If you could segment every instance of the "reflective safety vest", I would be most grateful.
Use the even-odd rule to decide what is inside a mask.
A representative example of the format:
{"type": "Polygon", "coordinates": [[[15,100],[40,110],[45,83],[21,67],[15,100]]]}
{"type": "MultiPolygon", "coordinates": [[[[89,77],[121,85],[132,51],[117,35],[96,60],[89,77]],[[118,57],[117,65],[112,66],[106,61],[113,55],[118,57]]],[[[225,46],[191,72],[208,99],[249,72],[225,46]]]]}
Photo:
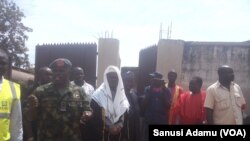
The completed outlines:
{"type": "Polygon", "coordinates": [[[13,82],[9,81],[5,79],[3,79],[2,88],[0,91],[0,141],[5,141],[10,140],[11,135],[10,134],[10,116],[11,114],[13,101],[18,100],[20,100],[20,85],[13,82]]]}

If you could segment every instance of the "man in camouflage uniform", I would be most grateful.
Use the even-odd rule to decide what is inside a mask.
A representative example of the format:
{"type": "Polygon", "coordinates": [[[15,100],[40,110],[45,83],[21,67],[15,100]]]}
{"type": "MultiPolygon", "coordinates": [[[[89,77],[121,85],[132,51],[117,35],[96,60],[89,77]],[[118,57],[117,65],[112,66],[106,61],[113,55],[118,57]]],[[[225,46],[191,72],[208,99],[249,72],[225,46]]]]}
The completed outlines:
{"type": "MultiPolygon", "coordinates": [[[[38,121],[38,141],[81,141],[80,124],[84,124],[92,115],[90,104],[84,91],[80,88],[71,84],[69,78],[69,72],[71,68],[71,63],[68,59],[60,58],[52,62],[50,66],[53,72],[53,80],[52,82],[37,88],[34,92],[34,94],[29,97],[29,118],[27,118],[29,121],[36,120],[38,121]]],[[[30,137],[28,141],[32,141],[33,140],[31,132],[29,133],[30,137]]]]}

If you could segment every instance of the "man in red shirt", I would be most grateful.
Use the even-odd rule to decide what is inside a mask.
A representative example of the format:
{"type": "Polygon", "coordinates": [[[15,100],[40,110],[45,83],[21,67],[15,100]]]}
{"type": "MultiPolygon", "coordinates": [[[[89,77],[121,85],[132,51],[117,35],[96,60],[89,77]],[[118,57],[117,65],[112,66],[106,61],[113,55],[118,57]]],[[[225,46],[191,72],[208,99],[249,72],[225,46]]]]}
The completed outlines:
{"type": "Polygon", "coordinates": [[[176,108],[176,115],[179,120],[179,124],[203,124],[205,121],[205,110],[204,106],[205,96],[206,96],[205,91],[202,91],[201,89],[203,81],[202,80],[200,77],[193,77],[189,83],[189,90],[191,91],[188,91],[182,94],[181,95],[180,99],[179,99],[175,108],[176,108]]]}

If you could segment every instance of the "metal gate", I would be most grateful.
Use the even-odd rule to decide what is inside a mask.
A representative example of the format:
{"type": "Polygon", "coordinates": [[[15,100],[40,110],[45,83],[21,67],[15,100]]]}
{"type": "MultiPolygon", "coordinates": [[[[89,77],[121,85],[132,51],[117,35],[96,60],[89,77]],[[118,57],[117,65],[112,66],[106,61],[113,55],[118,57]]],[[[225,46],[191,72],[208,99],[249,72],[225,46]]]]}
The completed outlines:
{"type": "Polygon", "coordinates": [[[141,50],[139,54],[139,62],[138,79],[138,86],[137,90],[139,95],[142,95],[144,91],[144,87],[148,85],[149,85],[149,73],[151,73],[155,71],[156,70],[157,54],[157,46],[155,45],[141,50]]]}
{"type": "Polygon", "coordinates": [[[97,52],[97,45],[94,43],[80,43],[76,44],[53,44],[37,45],[36,47],[35,68],[35,78],[37,78],[37,75],[39,68],[46,66],[50,66],[48,65],[54,60],[58,58],[65,58],[69,59],[72,63],[73,67],[74,67],[78,66],[83,68],[86,76],[86,81],[96,87],[96,72],[97,52]]]}

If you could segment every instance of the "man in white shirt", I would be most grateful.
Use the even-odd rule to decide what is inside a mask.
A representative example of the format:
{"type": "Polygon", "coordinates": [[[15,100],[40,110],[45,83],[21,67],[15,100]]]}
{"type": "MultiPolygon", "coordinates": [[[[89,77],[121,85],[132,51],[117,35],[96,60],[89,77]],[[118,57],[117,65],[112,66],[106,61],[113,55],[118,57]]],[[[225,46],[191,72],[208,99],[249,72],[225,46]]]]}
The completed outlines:
{"type": "Polygon", "coordinates": [[[85,75],[83,69],[80,67],[75,67],[74,69],[73,67],[72,73],[73,81],[71,83],[79,86],[82,87],[88,96],[91,97],[91,96],[94,92],[94,87],[90,84],[85,81],[85,75]]]}
{"type": "Polygon", "coordinates": [[[204,106],[205,106],[206,110],[207,122],[208,124],[227,125],[236,125],[243,124],[243,119],[242,110],[244,110],[246,106],[246,102],[242,93],[240,86],[233,82],[234,80],[234,73],[232,68],[226,65],[222,65],[224,66],[219,67],[218,71],[219,79],[217,82],[208,87],[204,106]]]}
{"type": "Polygon", "coordinates": [[[3,77],[5,73],[8,69],[9,62],[9,58],[7,52],[1,49],[0,50],[0,140],[3,141],[22,141],[23,139],[22,117],[21,107],[20,96],[20,85],[5,79],[3,77]]]}

